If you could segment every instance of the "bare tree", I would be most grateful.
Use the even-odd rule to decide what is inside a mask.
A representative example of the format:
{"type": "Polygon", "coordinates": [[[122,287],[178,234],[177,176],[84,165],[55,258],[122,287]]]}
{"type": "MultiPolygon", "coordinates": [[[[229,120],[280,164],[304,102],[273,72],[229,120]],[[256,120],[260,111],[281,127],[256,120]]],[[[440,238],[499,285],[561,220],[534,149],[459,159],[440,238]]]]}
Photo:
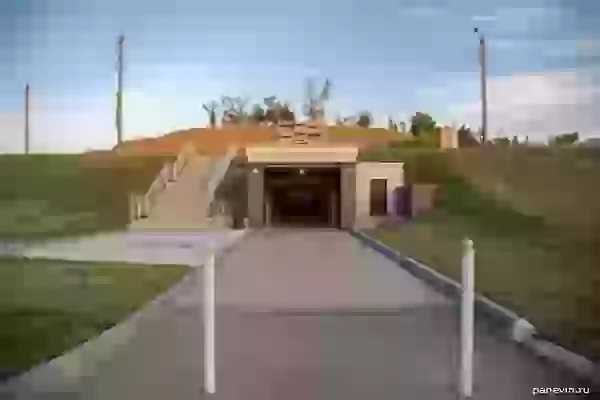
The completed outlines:
{"type": "Polygon", "coordinates": [[[216,112],[218,107],[218,103],[215,101],[211,101],[208,103],[206,103],[202,105],[203,109],[208,113],[209,121],[211,129],[215,129],[216,125],[216,112]]]}
{"type": "Polygon", "coordinates": [[[263,123],[266,119],[266,113],[262,106],[259,104],[254,104],[253,108],[250,114],[250,115],[249,119],[258,124],[263,123]]]}
{"type": "Polygon", "coordinates": [[[280,111],[279,102],[276,97],[276,96],[272,95],[263,99],[266,109],[265,119],[275,124],[279,123],[280,119],[280,111]]]}
{"type": "Polygon", "coordinates": [[[280,105],[279,116],[280,117],[282,121],[295,121],[295,114],[287,103],[284,103],[280,105]]]}
{"type": "Polygon", "coordinates": [[[324,84],[318,96],[315,95],[314,86],[314,81],[311,79],[307,79],[306,90],[307,103],[305,104],[304,111],[305,115],[312,120],[322,120],[325,115],[324,104],[330,99],[331,83],[330,79],[326,79],[324,84]]]}
{"type": "Polygon", "coordinates": [[[248,104],[248,99],[240,97],[222,96],[221,101],[223,108],[223,114],[222,119],[224,123],[231,123],[238,124],[244,121],[248,120],[249,114],[246,108],[248,104]]]}
{"type": "Polygon", "coordinates": [[[358,126],[363,128],[367,128],[371,125],[372,121],[372,117],[370,113],[367,111],[362,111],[359,115],[357,120],[357,124],[358,126]]]}
{"type": "Polygon", "coordinates": [[[295,121],[295,114],[291,109],[288,104],[282,103],[281,101],[277,100],[276,96],[270,96],[263,99],[267,108],[266,115],[266,120],[276,124],[282,121],[295,121]]]}
{"type": "Polygon", "coordinates": [[[266,97],[263,99],[264,103],[267,108],[268,109],[273,108],[273,107],[277,102],[277,97],[273,95],[272,96],[266,97]]]}

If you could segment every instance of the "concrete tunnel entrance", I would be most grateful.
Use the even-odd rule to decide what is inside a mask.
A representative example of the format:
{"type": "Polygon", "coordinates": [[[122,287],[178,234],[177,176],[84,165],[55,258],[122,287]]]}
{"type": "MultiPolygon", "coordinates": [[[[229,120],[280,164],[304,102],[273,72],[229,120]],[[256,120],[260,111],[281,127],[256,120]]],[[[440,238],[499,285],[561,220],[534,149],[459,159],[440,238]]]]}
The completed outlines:
{"type": "Polygon", "coordinates": [[[275,227],[321,227],[340,228],[340,208],[341,203],[340,188],[340,169],[338,165],[317,167],[313,166],[269,166],[264,169],[264,225],[275,227]]]}

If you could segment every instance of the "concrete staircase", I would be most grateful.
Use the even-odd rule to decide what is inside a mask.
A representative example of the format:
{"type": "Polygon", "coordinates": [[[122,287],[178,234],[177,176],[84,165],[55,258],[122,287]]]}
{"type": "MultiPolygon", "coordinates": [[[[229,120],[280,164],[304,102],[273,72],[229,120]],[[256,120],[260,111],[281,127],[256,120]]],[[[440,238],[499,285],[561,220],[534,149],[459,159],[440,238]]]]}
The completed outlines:
{"type": "Polygon", "coordinates": [[[137,204],[133,206],[132,219],[129,229],[139,231],[199,231],[225,227],[222,218],[212,218],[210,206],[214,199],[216,189],[223,179],[234,157],[236,152],[232,150],[222,157],[214,158],[198,155],[194,149],[188,146],[180,155],[174,166],[165,166],[147,192],[137,204]]]}
{"type": "Polygon", "coordinates": [[[134,220],[130,226],[131,230],[170,231],[203,230],[209,228],[207,217],[206,189],[210,174],[211,158],[198,156],[190,159],[175,182],[168,182],[163,192],[158,195],[154,204],[146,217],[134,220]]]}

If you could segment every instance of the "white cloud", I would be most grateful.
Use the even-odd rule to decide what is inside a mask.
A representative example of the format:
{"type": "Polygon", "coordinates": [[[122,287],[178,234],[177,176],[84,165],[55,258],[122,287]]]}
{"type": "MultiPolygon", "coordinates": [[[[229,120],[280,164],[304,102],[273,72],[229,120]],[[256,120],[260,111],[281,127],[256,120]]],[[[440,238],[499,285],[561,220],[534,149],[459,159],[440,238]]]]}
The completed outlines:
{"type": "Polygon", "coordinates": [[[486,22],[493,21],[497,20],[497,17],[493,15],[477,15],[472,17],[472,20],[476,22],[480,22],[484,21],[486,22]]]}
{"type": "MultiPolygon", "coordinates": [[[[593,84],[585,79],[585,72],[579,72],[555,72],[518,74],[510,76],[491,78],[488,83],[488,128],[490,136],[503,132],[510,135],[528,135],[532,140],[546,141],[549,135],[577,130],[583,137],[600,135],[600,114],[596,111],[600,106],[600,84],[593,84]]],[[[480,103],[478,99],[472,102],[450,105],[450,113],[473,126],[480,126],[480,103]]]]}
{"type": "Polygon", "coordinates": [[[0,153],[21,153],[24,149],[24,120],[21,113],[13,112],[0,112],[0,153]]]}
{"type": "Polygon", "coordinates": [[[565,10],[562,8],[554,8],[546,6],[538,7],[505,7],[497,8],[494,13],[494,22],[499,22],[493,26],[497,34],[503,35],[504,34],[519,35],[524,34],[528,36],[533,33],[538,32],[545,32],[560,27],[564,19],[564,14],[565,10]]]}
{"type": "Polygon", "coordinates": [[[501,39],[496,39],[492,41],[487,41],[487,48],[493,51],[500,50],[498,51],[508,50],[512,50],[519,46],[520,42],[515,40],[501,39]]]}
{"type": "Polygon", "coordinates": [[[519,52],[525,55],[532,55],[543,58],[575,58],[581,51],[581,45],[576,40],[553,40],[541,39],[537,40],[531,39],[516,39],[496,38],[487,41],[487,45],[490,52],[490,57],[496,58],[509,57],[514,57],[515,52],[519,52]],[[507,50],[512,54],[498,54],[507,50]]]}
{"type": "Polygon", "coordinates": [[[424,17],[422,18],[432,17],[438,15],[443,12],[443,9],[439,7],[427,6],[419,6],[417,7],[409,7],[401,9],[400,14],[405,17],[424,17]]]}

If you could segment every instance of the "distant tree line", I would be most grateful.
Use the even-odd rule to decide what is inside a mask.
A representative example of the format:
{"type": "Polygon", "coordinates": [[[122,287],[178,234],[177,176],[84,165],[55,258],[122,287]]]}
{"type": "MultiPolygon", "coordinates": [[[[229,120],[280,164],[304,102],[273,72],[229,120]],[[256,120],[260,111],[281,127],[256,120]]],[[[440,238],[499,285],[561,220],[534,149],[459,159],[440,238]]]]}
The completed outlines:
{"type": "Polygon", "coordinates": [[[212,129],[216,128],[218,118],[216,114],[221,113],[221,124],[234,124],[250,123],[259,124],[268,122],[275,123],[282,121],[296,121],[295,113],[291,109],[288,104],[283,103],[274,96],[270,96],[263,99],[263,104],[257,103],[248,108],[248,100],[244,98],[240,97],[223,96],[220,102],[212,101],[203,105],[203,109],[207,112],[210,126],[212,129]]]}
{"type": "Polygon", "coordinates": [[[574,144],[579,141],[579,132],[573,132],[571,133],[565,133],[553,136],[548,143],[551,146],[570,146],[574,144]]]}
{"type": "MultiPolygon", "coordinates": [[[[245,123],[258,124],[270,123],[275,124],[286,121],[296,122],[296,115],[289,105],[273,95],[264,98],[262,103],[255,103],[250,108],[248,99],[242,97],[222,96],[220,101],[211,101],[202,105],[208,116],[210,128],[216,128],[219,115],[222,124],[241,124],[245,123]]],[[[418,111],[410,119],[410,125],[407,131],[405,122],[401,121],[397,123],[388,117],[388,130],[412,137],[414,143],[419,143],[427,145],[439,145],[442,129],[431,115],[425,112],[418,111]]],[[[313,120],[323,120],[325,116],[325,103],[329,100],[332,85],[330,80],[326,79],[318,95],[315,96],[314,83],[311,79],[306,81],[306,100],[303,106],[303,114],[313,120]]],[[[373,118],[369,110],[364,110],[355,115],[344,117],[338,116],[335,121],[335,125],[368,128],[373,124],[373,118]]],[[[463,123],[457,131],[459,147],[472,147],[481,145],[480,133],[473,130],[463,123]]],[[[579,132],[557,134],[548,140],[548,146],[571,146],[579,141],[579,132]]],[[[510,139],[504,135],[487,141],[486,145],[506,146],[519,145],[518,137],[514,136],[510,139]]]]}
{"type": "MultiPolygon", "coordinates": [[[[249,100],[242,97],[222,96],[219,102],[215,101],[211,101],[202,105],[203,109],[207,112],[210,126],[212,129],[216,128],[219,111],[221,114],[221,124],[234,124],[251,123],[255,124],[268,123],[276,124],[280,122],[287,121],[296,122],[296,116],[294,112],[288,104],[278,100],[276,96],[265,97],[262,103],[256,103],[248,107],[249,100]]],[[[307,90],[307,98],[303,108],[303,113],[312,120],[316,120],[323,119],[325,114],[324,105],[329,99],[331,88],[331,82],[328,78],[324,83],[318,95],[314,95],[313,80],[307,80],[306,86],[307,90]]]]}

